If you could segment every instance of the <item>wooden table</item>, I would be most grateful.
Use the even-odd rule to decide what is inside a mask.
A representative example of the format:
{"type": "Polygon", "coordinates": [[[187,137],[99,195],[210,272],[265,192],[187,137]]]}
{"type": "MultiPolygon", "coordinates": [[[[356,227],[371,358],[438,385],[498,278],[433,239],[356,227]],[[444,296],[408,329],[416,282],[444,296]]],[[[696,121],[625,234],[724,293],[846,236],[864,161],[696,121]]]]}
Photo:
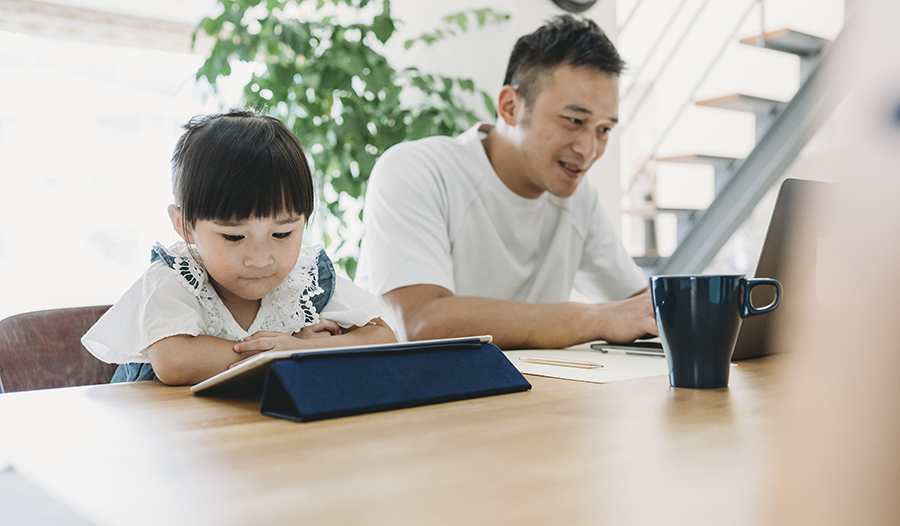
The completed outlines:
{"type": "Polygon", "coordinates": [[[693,390],[670,388],[664,376],[601,385],[529,376],[534,388],[528,392],[302,424],[260,415],[256,400],[195,397],[185,388],[170,387],[154,382],[83,387],[0,395],[0,461],[10,461],[17,471],[86,518],[101,524],[153,525],[302,524],[536,524],[755,524],[761,519],[762,483],[778,397],[777,357],[740,362],[732,371],[729,389],[693,390]]]}

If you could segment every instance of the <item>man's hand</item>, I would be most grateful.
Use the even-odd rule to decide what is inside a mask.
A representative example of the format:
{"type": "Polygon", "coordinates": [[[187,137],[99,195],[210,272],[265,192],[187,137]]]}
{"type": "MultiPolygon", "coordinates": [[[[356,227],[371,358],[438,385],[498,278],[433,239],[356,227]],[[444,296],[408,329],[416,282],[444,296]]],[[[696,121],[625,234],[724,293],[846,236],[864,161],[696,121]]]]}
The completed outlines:
{"type": "Polygon", "coordinates": [[[651,335],[655,336],[658,334],[650,291],[646,289],[640,293],[628,299],[596,305],[601,309],[601,314],[604,326],[603,339],[611,343],[626,343],[631,342],[645,335],[651,335]]]}

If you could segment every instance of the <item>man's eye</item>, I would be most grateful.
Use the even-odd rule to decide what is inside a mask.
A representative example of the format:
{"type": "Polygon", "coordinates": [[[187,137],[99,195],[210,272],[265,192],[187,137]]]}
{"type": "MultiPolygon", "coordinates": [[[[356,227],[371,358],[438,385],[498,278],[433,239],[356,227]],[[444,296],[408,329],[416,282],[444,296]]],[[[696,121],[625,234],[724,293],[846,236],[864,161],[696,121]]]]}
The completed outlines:
{"type": "Polygon", "coordinates": [[[245,237],[241,235],[231,235],[223,234],[223,238],[228,241],[232,242],[236,242],[241,240],[245,237]]]}
{"type": "Polygon", "coordinates": [[[281,232],[277,233],[274,233],[273,236],[277,239],[284,239],[288,238],[291,234],[293,232],[281,232]]]}
{"type": "Polygon", "coordinates": [[[581,119],[573,118],[569,118],[569,120],[571,123],[576,125],[579,126],[583,124],[583,122],[581,119]]]}

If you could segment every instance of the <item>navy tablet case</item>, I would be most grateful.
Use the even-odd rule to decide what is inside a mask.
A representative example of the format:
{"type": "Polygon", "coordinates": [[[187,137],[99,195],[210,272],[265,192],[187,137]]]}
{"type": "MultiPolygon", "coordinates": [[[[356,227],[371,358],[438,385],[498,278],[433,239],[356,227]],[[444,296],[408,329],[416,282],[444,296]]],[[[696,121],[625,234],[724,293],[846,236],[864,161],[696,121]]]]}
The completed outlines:
{"type": "Polygon", "coordinates": [[[260,410],[263,414],[302,422],[438,403],[528,390],[532,386],[494,344],[472,341],[468,342],[425,342],[416,346],[401,346],[296,355],[273,363],[266,374],[260,410]]]}

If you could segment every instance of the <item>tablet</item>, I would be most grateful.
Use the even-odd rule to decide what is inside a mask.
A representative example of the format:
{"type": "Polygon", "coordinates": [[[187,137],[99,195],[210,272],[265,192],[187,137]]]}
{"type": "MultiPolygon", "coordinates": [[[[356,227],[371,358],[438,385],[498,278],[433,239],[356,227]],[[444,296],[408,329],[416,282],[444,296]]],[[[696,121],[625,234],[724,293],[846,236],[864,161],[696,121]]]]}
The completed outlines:
{"type": "Polygon", "coordinates": [[[414,341],[413,342],[335,347],[306,350],[269,351],[260,353],[214,376],[189,388],[193,394],[209,394],[220,391],[226,387],[231,388],[256,384],[261,385],[266,372],[273,362],[293,357],[314,354],[344,353],[348,351],[362,352],[379,351],[401,352],[410,349],[420,347],[424,344],[446,344],[475,342],[480,343],[490,343],[493,338],[489,335],[469,337],[414,341]]]}

